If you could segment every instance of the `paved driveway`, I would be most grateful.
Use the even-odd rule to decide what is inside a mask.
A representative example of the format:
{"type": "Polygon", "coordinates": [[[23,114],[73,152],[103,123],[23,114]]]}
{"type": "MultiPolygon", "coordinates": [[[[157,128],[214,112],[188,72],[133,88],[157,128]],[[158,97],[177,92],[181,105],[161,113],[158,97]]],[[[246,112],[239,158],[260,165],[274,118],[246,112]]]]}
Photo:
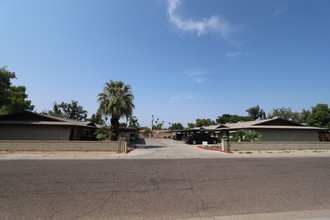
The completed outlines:
{"type": "Polygon", "coordinates": [[[173,159],[196,158],[220,158],[229,157],[233,156],[222,152],[213,151],[205,150],[198,148],[197,149],[197,145],[188,145],[183,142],[170,139],[145,139],[143,143],[137,144],[137,148],[133,151],[128,154],[126,158],[149,159],[173,159]]]}

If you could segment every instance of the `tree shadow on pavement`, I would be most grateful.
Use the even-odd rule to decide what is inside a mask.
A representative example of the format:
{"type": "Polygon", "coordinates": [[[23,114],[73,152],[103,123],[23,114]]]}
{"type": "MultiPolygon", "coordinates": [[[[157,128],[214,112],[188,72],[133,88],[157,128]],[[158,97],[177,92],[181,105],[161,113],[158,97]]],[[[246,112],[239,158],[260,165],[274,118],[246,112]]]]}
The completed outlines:
{"type": "Polygon", "coordinates": [[[139,139],[132,141],[132,144],[136,145],[136,148],[141,149],[151,149],[160,148],[164,148],[165,146],[150,145],[146,145],[146,143],[145,139],[139,139]]]}
{"type": "Polygon", "coordinates": [[[140,138],[138,139],[137,139],[131,142],[133,144],[146,145],[145,139],[140,138]]]}
{"type": "Polygon", "coordinates": [[[167,146],[163,146],[149,145],[137,145],[136,148],[139,149],[148,149],[163,148],[167,146]]]}

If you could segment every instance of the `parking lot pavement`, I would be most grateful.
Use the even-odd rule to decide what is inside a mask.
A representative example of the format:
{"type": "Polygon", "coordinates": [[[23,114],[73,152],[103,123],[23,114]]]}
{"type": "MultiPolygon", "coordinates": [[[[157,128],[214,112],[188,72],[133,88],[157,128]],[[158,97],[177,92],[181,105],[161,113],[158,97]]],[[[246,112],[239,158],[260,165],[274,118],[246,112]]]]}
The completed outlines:
{"type": "Polygon", "coordinates": [[[141,159],[175,159],[198,158],[223,158],[229,157],[233,156],[222,152],[209,151],[197,148],[197,145],[188,145],[183,142],[170,139],[145,139],[145,144],[136,144],[137,148],[134,151],[122,157],[128,158],[141,159]]]}

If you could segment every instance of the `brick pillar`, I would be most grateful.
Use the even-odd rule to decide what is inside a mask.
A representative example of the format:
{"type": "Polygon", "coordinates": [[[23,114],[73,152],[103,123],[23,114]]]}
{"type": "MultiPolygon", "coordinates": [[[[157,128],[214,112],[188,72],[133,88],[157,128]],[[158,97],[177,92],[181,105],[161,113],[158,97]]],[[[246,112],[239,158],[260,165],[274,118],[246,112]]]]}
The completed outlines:
{"type": "Polygon", "coordinates": [[[228,140],[229,139],[221,139],[221,145],[222,151],[230,151],[228,140]]]}

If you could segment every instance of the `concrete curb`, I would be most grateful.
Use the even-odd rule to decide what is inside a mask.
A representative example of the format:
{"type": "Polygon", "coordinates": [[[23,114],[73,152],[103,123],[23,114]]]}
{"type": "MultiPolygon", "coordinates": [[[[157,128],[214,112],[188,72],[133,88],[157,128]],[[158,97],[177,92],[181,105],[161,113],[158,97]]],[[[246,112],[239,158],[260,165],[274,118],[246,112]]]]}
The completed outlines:
{"type": "Polygon", "coordinates": [[[197,146],[198,148],[206,150],[215,151],[226,153],[230,153],[227,151],[225,151],[214,149],[205,148],[201,146],[197,146]]]}
{"type": "Polygon", "coordinates": [[[132,147],[125,152],[125,154],[127,154],[136,149],[137,147],[138,146],[134,145],[132,147]]]}

